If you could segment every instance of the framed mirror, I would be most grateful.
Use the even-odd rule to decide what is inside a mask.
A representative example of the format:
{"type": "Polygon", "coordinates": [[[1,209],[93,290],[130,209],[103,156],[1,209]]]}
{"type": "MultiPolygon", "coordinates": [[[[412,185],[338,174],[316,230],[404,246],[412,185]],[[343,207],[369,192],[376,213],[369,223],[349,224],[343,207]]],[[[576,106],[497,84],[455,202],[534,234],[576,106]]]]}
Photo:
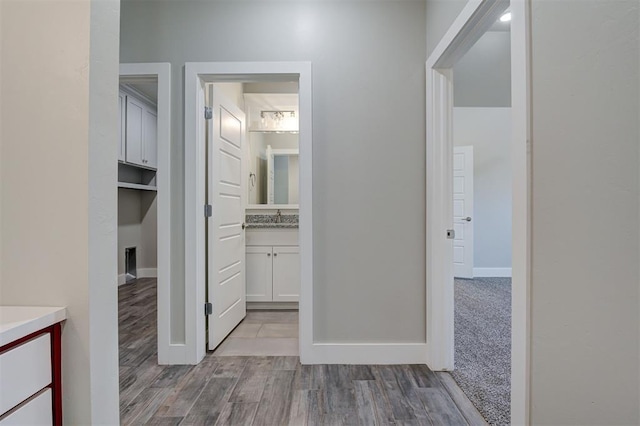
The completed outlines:
{"type": "Polygon", "coordinates": [[[249,171],[247,208],[254,209],[297,209],[299,202],[299,151],[298,128],[298,105],[297,94],[264,94],[245,94],[245,104],[247,112],[248,134],[248,167],[249,171]]]}

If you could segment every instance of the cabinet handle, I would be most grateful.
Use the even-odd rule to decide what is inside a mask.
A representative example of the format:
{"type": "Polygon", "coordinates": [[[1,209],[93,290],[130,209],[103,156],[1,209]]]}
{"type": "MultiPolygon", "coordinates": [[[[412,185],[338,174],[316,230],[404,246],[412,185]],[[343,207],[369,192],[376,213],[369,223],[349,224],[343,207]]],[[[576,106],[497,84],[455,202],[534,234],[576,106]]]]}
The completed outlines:
{"type": "Polygon", "coordinates": [[[277,253],[272,254],[275,256],[277,256],[277,253]]]}
{"type": "Polygon", "coordinates": [[[267,253],[267,256],[270,257],[271,255],[271,253],[267,253]]]}

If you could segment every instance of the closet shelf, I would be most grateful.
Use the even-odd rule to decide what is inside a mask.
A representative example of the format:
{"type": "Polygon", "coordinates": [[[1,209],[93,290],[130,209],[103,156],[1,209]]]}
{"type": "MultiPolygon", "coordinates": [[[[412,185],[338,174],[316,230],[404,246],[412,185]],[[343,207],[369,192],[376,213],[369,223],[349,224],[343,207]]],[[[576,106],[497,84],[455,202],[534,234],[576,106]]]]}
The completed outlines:
{"type": "Polygon", "coordinates": [[[157,186],[140,184],[125,182],[118,182],[118,187],[120,188],[124,188],[140,190],[153,191],[157,191],[157,186]]]}

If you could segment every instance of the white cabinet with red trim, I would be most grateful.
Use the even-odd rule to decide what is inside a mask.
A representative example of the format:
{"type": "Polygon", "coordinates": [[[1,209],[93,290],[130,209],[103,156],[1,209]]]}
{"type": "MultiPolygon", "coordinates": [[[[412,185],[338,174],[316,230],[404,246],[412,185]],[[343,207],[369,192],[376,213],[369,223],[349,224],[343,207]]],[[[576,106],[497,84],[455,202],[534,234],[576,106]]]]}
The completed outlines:
{"type": "Polygon", "coordinates": [[[61,323],[66,319],[66,309],[56,307],[0,306],[0,426],[29,424],[48,425],[62,425],[61,328],[61,323]]]}

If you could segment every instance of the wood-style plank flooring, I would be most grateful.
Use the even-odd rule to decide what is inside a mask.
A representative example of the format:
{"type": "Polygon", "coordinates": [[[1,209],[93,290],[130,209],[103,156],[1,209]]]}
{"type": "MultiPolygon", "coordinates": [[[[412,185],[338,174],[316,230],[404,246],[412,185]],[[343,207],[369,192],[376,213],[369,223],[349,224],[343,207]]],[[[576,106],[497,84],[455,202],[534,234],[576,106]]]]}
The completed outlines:
{"type": "Polygon", "coordinates": [[[486,424],[470,406],[458,403],[464,410],[460,410],[439,378],[424,365],[401,365],[385,366],[363,365],[301,365],[295,356],[250,357],[246,356],[216,356],[209,353],[198,366],[158,366],[156,360],[156,279],[142,279],[119,288],[120,352],[120,406],[121,424],[182,425],[257,425],[261,426],[300,425],[466,425],[486,424]]]}

